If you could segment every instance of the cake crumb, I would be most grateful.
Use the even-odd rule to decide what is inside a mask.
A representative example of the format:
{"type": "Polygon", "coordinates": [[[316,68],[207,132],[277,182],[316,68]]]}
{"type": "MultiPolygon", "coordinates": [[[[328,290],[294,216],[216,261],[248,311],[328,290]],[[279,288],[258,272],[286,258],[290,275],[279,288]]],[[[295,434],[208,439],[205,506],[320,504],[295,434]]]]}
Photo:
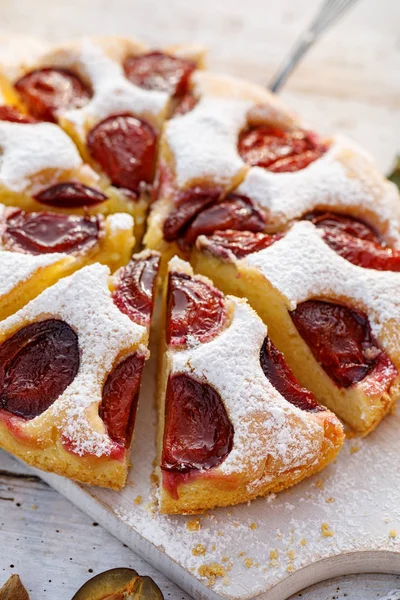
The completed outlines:
{"type": "Polygon", "coordinates": [[[192,549],[192,555],[197,556],[203,555],[206,554],[206,547],[202,544],[196,544],[192,549]]]}
{"type": "Polygon", "coordinates": [[[193,532],[194,531],[199,531],[201,527],[199,519],[191,519],[186,522],[186,529],[193,532]]]}
{"type": "Polygon", "coordinates": [[[253,530],[257,529],[258,526],[257,523],[253,522],[249,525],[249,527],[252,531],[253,530]]]}
{"type": "Polygon", "coordinates": [[[323,481],[324,480],[320,479],[315,483],[315,487],[321,489],[323,488],[323,481]]]}
{"type": "Polygon", "coordinates": [[[238,555],[239,558],[244,556],[245,554],[244,550],[243,552],[242,550],[238,555]]]}
{"type": "Polygon", "coordinates": [[[234,565],[234,562],[232,561],[230,561],[226,567],[226,572],[230,572],[232,569],[234,565]]]}
{"type": "Polygon", "coordinates": [[[389,537],[392,539],[396,539],[397,535],[397,531],[393,529],[389,531],[389,537]]]}
{"type": "Polygon", "coordinates": [[[143,496],[139,495],[134,499],[134,503],[137,505],[140,505],[142,502],[142,497],[143,496]]]}
{"type": "Polygon", "coordinates": [[[215,551],[216,549],[216,544],[213,544],[211,548],[212,551],[215,551]]]}
{"type": "Polygon", "coordinates": [[[325,537],[331,537],[335,534],[334,533],[330,528],[328,524],[329,523],[323,522],[321,525],[321,532],[324,538],[325,537]]]}
{"type": "Polygon", "coordinates": [[[229,584],[229,579],[226,575],[223,579],[223,584],[226,586],[230,585],[229,584]]]}
{"type": "Polygon", "coordinates": [[[224,555],[223,557],[222,555],[221,562],[226,563],[224,562],[228,562],[229,558],[228,556],[224,555]]]}
{"type": "Polygon", "coordinates": [[[222,530],[218,530],[217,534],[219,537],[223,536],[223,531],[222,530]]]}
{"type": "Polygon", "coordinates": [[[360,450],[360,446],[359,445],[355,445],[350,448],[350,454],[354,454],[358,452],[360,450]]]}
{"type": "Polygon", "coordinates": [[[333,503],[335,502],[335,498],[331,497],[329,497],[325,499],[325,502],[328,503],[333,503]]]}
{"type": "Polygon", "coordinates": [[[279,552],[277,548],[274,549],[269,552],[270,560],[277,560],[279,556],[279,552]]]}
{"type": "Polygon", "coordinates": [[[292,548],[291,550],[288,550],[286,554],[287,554],[287,556],[290,560],[294,560],[295,556],[295,552],[292,548]]]}
{"type": "Polygon", "coordinates": [[[286,571],[290,573],[293,572],[294,568],[293,565],[289,564],[286,569],[286,571]]]}
{"type": "Polygon", "coordinates": [[[226,573],[225,568],[221,565],[217,563],[211,563],[209,564],[203,564],[198,568],[198,572],[200,576],[206,578],[208,581],[208,585],[212,586],[215,582],[216,578],[221,577],[225,577],[226,573]]]}
{"type": "Polygon", "coordinates": [[[278,560],[274,559],[270,561],[269,565],[271,568],[275,568],[280,566],[280,564],[278,560]]]}
{"type": "Polygon", "coordinates": [[[307,540],[304,538],[303,537],[300,541],[300,545],[304,547],[305,546],[307,545],[307,540]]]}
{"type": "Polygon", "coordinates": [[[246,558],[244,562],[245,566],[245,567],[249,569],[253,564],[253,560],[250,558],[246,558]]]}

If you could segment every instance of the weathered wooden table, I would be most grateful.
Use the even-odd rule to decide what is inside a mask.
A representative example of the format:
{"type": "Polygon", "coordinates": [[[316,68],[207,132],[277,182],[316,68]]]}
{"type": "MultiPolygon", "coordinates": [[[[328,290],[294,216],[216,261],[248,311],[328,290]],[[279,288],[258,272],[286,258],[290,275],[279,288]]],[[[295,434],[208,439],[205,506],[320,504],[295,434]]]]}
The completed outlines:
{"type": "MultiPolygon", "coordinates": [[[[49,0],[2,0],[0,10],[0,34],[18,33],[43,36],[53,41],[88,33],[108,33],[138,36],[154,46],[181,41],[199,42],[211,48],[209,65],[214,69],[250,78],[262,83],[267,81],[298,34],[309,20],[320,0],[310,0],[306,3],[293,0],[247,0],[241,3],[230,0],[116,0],[112,3],[101,0],[72,0],[56,3],[49,0]]],[[[399,34],[400,2],[396,0],[362,0],[349,15],[316,46],[290,80],[281,96],[318,129],[325,132],[339,130],[362,142],[376,157],[382,169],[388,170],[396,153],[400,151],[400,39],[399,34]]],[[[33,599],[70,600],[75,590],[94,573],[117,566],[132,566],[141,573],[153,576],[163,590],[166,599],[187,600],[187,595],[40,480],[28,474],[28,470],[4,453],[0,454],[0,583],[14,572],[20,573],[33,599]]],[[[363,600],[382,599],[393,589],[400,589],[400,576],[370,574],[341,578],[320,584],[294,597],[310,600],[329,600],[334,599],[363,600]]]]}

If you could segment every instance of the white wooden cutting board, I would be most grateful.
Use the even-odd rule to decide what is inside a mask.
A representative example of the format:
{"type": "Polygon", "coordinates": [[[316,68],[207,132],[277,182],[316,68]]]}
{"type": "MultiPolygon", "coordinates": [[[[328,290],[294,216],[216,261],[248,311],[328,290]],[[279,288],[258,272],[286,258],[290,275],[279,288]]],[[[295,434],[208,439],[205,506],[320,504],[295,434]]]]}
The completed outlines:
{"type": "Polygon", "coordinates": [[[40,473],[40,476],[136,552],[162,571],[194,597],[215,600],[222,598],[243,600],[261,595],[266,600],[281,600],[309,585],[335,575],[360,572],[384,572],[400,574],[400,416],[391,415],[365,440],[348,440],[337,461],[320,474],[287,491],[254,501],[250,504],[210,511],[198,517],[162,516],[157,512],[152,475],[155,452],[154,367],[155,359],[147,364],[141,397],[132,456],[133,465],[126,490],[119,492],[79,485],[58,476],[40,473]]]}

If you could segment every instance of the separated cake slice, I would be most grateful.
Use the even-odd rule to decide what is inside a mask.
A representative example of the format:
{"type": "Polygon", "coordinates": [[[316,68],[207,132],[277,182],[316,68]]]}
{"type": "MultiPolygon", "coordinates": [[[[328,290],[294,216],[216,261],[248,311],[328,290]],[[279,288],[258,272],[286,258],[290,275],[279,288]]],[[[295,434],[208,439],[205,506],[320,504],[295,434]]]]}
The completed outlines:
{"type": "Polygon", "coordinates": [[[365,435],[377,425],[400,395],[399,355],[400,291],[400,251],[388,247],[377,232],[360,220],[331,213],[314,213],[307,216],[310,220],[297,222],[287,233],[271,235],[232,231],[218,232],[209,237],[202,236],[197,241],[194,265],[199,272],[211,276],[216,285],[225,291],[246,297],[268,326],[272,341],[284,354],[299,381],[313,391],[317,399],[343,419],[357,432],[365,435]]]}
{"type": "Polygon", "coordinates": [[[190,265],[177,258],[170,260],[165,290],[165,341],[162,348],[163,361],[159,383],[159,428],[160,510],[164,513],[196,513],[209,508],[239,503],[289,487],[325,467],[338,453],[344,438],[342,425],[333,414],[318,404],[311,393],[300,386],[287,365],[283,356],[270,342],[265,325],[245,300],[223,295],[207,278],[194,276],[190,265]]]}
{"type": "Polygon", "coordinates": [[[36,255],[54,253],[64,253],[74,258],[74,265],[75,269],[87,264],[98,262],[108,265],[112,271],[127,263],[131,257],[135,243],[133,232],[133,220],[131,216],[125,213],[118,213],[105,217],[99,214],[95,215],[71,215],[46,211],[36,212],[27,212],[17,208],[5,207],[0,204],[0,248],[9,251],[36,255]]]}
{"type": "MultiPolygon", "coordinates": [[[[157,255],[135,255],[131,262],[110,280],[108,267],[97,264],[85,267],[50,287],[18,312],[0,324],[0,446],[36,467],[84,482],[118,489],[125,485],[129,464],[129,453],[136,413],[142,371],[147,354],[148,332],[152,309],[152,297],[158,268],[157,255]]],[[[20,258],[33,259],[37,257],[12,254],[20,258]]]]}

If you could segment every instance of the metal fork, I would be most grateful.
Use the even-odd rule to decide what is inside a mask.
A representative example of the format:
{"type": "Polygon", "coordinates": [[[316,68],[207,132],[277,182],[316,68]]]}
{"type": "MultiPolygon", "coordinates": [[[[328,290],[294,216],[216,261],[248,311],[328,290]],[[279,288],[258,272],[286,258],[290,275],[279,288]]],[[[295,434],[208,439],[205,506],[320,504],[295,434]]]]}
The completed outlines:
{"type": "Polygon", "coordinates": [[[341,18],[351,6],[355,4],[358,0],[325,0],[310,25],[303,33],[271,81],[268,87],[273,92],[278,92],[294,69],[306,53],[323,32],[325,31],[341,18]]]}

